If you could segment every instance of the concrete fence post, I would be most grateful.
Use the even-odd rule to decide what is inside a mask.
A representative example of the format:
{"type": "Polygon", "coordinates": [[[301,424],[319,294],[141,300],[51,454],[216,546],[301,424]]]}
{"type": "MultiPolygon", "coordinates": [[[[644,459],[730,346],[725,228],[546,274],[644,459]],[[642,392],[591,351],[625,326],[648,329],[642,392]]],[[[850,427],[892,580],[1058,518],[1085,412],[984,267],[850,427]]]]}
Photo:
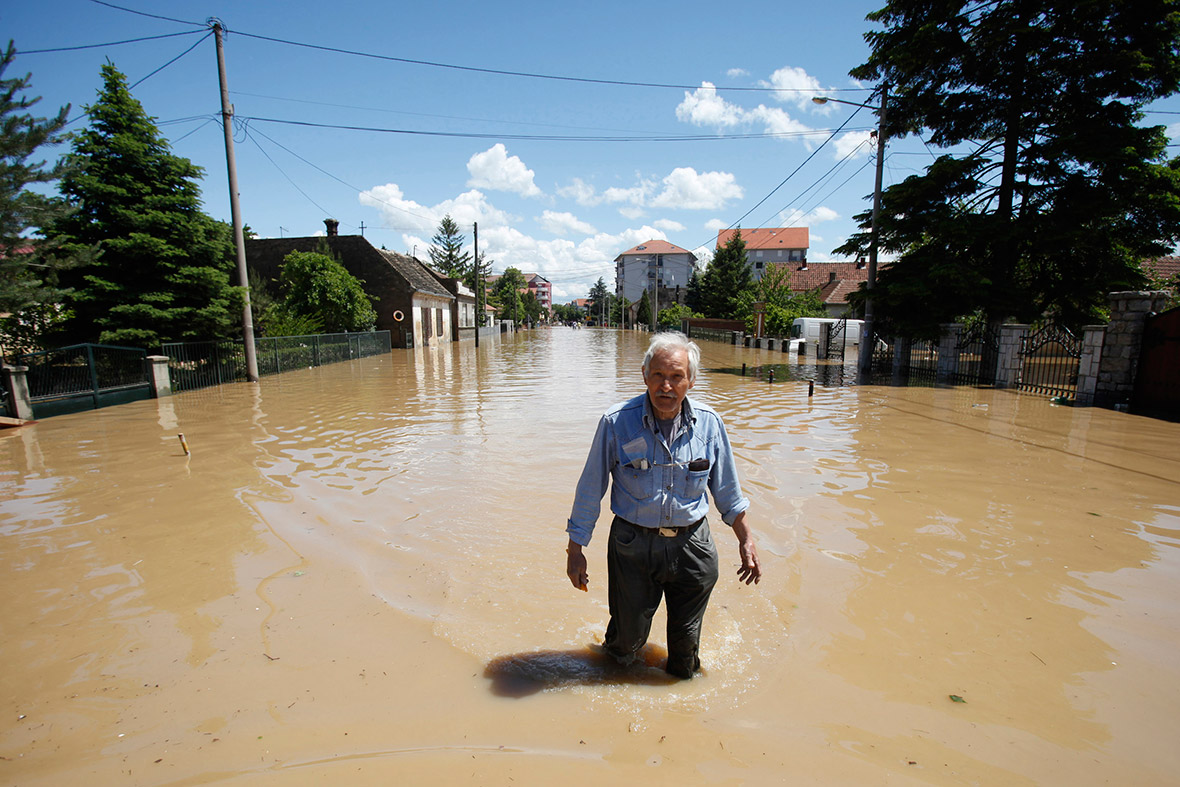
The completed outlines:
{"type": "Polygon", "coordinates": [[[961,325],[956,323],[947,323],[940,326],[942,331],[938,347],[938,353],[936,369],[936,380],[942,382],[950,379],[957,373],[959,357],[957,346],[960,334],[961,325]]]}
{"type": "Polygon", "coordinates": [[[1075,398],[1076,404],[1086,406],[1093,405],[1106,332],[1106,325],[1092,325],[1083,327],[1081,352],[1075,398]]]}
{"type": "Polygon", "coordinates": [[[172,395],[170,380],[170,373],[168,365],[168,356],[153,355],[147,357],[149,364],[149,379],[151,384],[153,397],[159,398],[172,395]]]}
{"type": "Polygon", "coordinates": [[[1020,354],[1024,338],[1027,334],[1030,326],[1023,324],[1005,324],[1000,327],[1000,332],[995,387],[1000,388],[1009,388],[1018,386],[1021,381],[1022,360],[1020,354]]]}
{"type": "Polygon", "coordinates": [[[33,420],[33,413],[27,379],[28,366],[4,366],[2,370],[3,382],[8,394],[9,402],[10,416],[22,420],[28,421],[33,420]]]}
{"type": "Polygon", "coordinates": [[[912,339],[907,337],[895,337],[891,374],[891,381],[893,385],[897,386],[902,384],[909,369],[911,361],[912,339]]]}

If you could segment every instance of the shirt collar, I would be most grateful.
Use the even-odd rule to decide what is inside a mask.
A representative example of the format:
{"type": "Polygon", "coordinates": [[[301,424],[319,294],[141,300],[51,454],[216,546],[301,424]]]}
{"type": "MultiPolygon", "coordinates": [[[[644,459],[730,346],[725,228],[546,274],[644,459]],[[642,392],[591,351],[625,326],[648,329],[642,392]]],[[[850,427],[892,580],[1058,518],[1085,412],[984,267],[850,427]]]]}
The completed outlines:
{"type": "MultiPolygon", "coordinates": [[[[656,430],[656,419],[652,409],[649,395],[646,392],[643,396],[643,409],[644,413],[643,417],[645,426],[653,430],[656,430]]],[[[681,417],[682,423],[686,429],[692,424],[694,424],[696,419],[695,412],[687,395],[682,402],[681,417]]]]}

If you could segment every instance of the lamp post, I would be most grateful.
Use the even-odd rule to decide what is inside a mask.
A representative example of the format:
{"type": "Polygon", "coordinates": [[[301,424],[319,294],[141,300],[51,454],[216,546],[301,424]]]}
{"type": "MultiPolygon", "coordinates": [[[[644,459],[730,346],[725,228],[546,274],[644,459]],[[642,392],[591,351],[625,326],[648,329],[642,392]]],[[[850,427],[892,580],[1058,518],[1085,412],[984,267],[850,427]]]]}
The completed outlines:
{"type": "MultiPolygon", "coordinates": [[[[872,291],[875,287],[879,238],[879,217],[881,201],[885,139],[885,123],[887,107],[888,85],[881,85],[881,103],[878,111],[877,154],[869,253],[863,328],[858,355],[858,375],[861,383],[867,383],[871,374],[872,366],[872,356],[875,342],[874,327],[874,307],[872,291]]],[[[823,105],[829,101],[872,110],[876,108],[866,104],[825,97],[813,97],[812,102],[823,105]]]]}

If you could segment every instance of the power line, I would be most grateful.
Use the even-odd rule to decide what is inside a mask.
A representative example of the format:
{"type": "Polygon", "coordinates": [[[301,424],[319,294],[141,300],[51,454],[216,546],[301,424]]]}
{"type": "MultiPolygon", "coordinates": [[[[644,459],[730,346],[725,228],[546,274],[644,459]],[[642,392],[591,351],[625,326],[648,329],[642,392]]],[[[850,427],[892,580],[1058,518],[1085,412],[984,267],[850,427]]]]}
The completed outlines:
{"type": "Polygon", "coordinates": [[[103,6],[133,14],[145,17],[200,27],[206,27],[206,24],[148,13],[124,7],[102,0],[90,0],[90,2],[103,6]]]}
{"type": "MultiPolygon", "coordinates": [[[[767,194],[745,213],[735,221],[730,224],[725,230],[732,229],[764,203],[796,174],[830,142],[860,112],[861,108],[857,108],[838,128],[831,132],[827,139],[822,143],[801,163],[785,178],[767,194]]],[[[708,241],[696,245],[700,247],[707,247],[708,241]]]]}
{"type": "Polygon", "coordinates": [[[624,132],[634,134],[641,133],[631,129],[621,129],[561,124],[540,123],[533,121],[513,121],[497,119],[415,112],[369,106],[361,106],[261,94],[239,91],[230,91],[236,95],[343,109],[348,109],[435,119],[468,121],[523,126],[624,132]]]}
{"type": "Polygon", "coordinates": [[[18,54],[25,55],[65,52],[116,46],[127,44],[198,34],[200,30],[194,30],[122,40],[112,42],[64,47],[38,49],[32,50],[17,50],[18,54]]]}
{"type": "MultiPolygon", "coordinates": [[[[693,90],[699,89],[702,85],[691,85],[603,79],[507,70],[453,64],[392,56],[296,41],[235,30],[238,35],[274,43],[373,59],[461,71],[547,80],[617,86],[693,90]]],[[[803,93],[824,92],[811,89],[802,89],[770,87],[722,87],[714,86],[716,90],[743,92],[798,92],[803,93]]],[[[833,88],[831,92],[870,92],[864,88],[833,88]]]]}
{"type": "MultiPolygon", "coordinates": [[[[300,155],[259,130],[249,127],[249,118],[237,118],[244,121],[243,126],[248,135],[252,133],[257,134],[301,161],[327,176],[362,195],[366,190],[361,189],[331,173],[300,155]]],[[[369,198],[388,207],[411,216],[422,219],[435,224],[436,218],[423,216],[369,194],[369,198]]]]}
{"type": "Polygon", "coordinates": [[[183,52],[149,73],[128,87],[128,90],[133,89],[145,81],[182,58],[197,47],[207,38],[214,34],[210,30],[208,33],[183,52]]]}
{"type": "Polygon", "coordinates": [[[350,125],[251,116],[243,118],[251,121],[337,130],[362,131],[366,132],[459,138],[528,141],[591,142],[660,142],[727,141],[754,139],[780,139],[813,136],[829,133],[825,130],[718,135],[714,134],[702,135],[604,136],[580,135],[532,135],[483,132],[449,132],[350,125]]]}

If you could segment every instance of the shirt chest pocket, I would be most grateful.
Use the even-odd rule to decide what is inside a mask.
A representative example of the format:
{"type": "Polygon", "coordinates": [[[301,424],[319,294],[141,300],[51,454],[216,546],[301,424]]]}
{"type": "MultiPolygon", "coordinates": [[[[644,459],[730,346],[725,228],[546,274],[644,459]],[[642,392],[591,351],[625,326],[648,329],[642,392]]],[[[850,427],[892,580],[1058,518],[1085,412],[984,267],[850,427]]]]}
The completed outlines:
{"type": "Polygon", "coordinates": [[[688,499],[696,499],[704,495],[706,491],[711,468],[707,468],[703,470],[687,470],[683,476],[683,484],[682,495],[688,499]]]}

